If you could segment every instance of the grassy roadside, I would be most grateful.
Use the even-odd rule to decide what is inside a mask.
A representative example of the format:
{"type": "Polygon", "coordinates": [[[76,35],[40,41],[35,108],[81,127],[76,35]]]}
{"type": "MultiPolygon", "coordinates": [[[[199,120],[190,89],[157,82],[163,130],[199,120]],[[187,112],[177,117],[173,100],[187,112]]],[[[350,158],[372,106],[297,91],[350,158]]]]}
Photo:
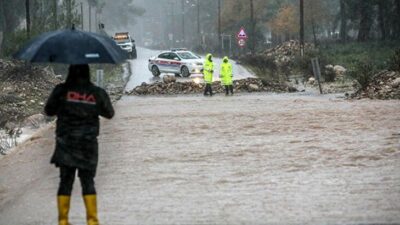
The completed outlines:
{"type": "Polygon", "coordinates": [[[95,64],[96,65],[91,65],[91,79],[93,83],[96,83],[97,75],[96,76],[96,71],[100,69],[104,70],[104,78],[103,82],[104,88],[109,94],[112,101],[114,102],[118,100],[122,97],[124,89],[125,86],[127,81],[125,80],[124,79],[124,68],[123,70],[124,65],[123,64],[115,65],[105,64],[101,65],[95,64]]]}
{"type": "Polygon", "coordinates": [[[104,70],[104,82],[105,84],[112,83],[116,83],[123,82],[123,76],[122,78],[123,71],[123,67],[124,66],[120,65],[102,64],[104,65],[96,64],[95,64],[90,66],[91,70],[91,79],[94,83],[96,80],[96,71],[102,69],[104,70]]]}
{"type": "Polygon", "coordinates": [[[389,65],[388,65],[391,58],[395,52],[400,46],[400,42],[392,41],[379,42],[373,41],[375,42],[367,42],[363,43],[355,42],[343,44],[341,43],[335,43],[323,44],[319,47],[321,55],[325,58],[328,63],[335,65],[341,65],[347,68],[354,68],[354,66],[360,62],[367,62],[374,65],[378,69],[387,69],[389,65]]]}
{"type": "Polygon", "coordinates": [[[343,79],[350,80],[354,78],[351,74],[358,74],[364,71],[359,68],[365,65],[369,65],[371,71],[377,71],[391,68],[397,62],[392,60],[397,48],[399,50],[400,42],[391,41],[381,42],[370,42],[360,43],[356,42],[346,43],[324,43],[317,47],[309,45],[306,49],[304,58],[300,56],[299,47],[297,41],[292,41],[281,44],[273,49],[266,50],[256,55],[248,55],[240,59],[242,63],[252,70],[259,78],[264,79],[278,81],[285,81],[292,75],[302,76],[306,79],[313,76],[313,72],[311,64],[311,58],[319,57],[320,66],[322,75],[325,81],[330,82],[335,80],[335,75],[325,69],[326,65],[339,65],[344,67],[348,72],[343,79]]]}

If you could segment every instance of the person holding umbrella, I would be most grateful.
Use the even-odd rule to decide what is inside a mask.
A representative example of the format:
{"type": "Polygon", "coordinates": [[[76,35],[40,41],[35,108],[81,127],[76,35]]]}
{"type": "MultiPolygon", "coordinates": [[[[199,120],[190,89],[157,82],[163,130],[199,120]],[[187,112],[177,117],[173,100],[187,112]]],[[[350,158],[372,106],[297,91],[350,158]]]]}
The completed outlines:
{"type": "Polygon", "coordinates": [[[108,37],[92,33],[73,30],[68,30],[51,32],[38,37],[17,53],[13,57],[33,62],[52,62],[70,64],[67,78],[65,82],[56,86],[47,101],[44,110],[48,116],[57,116],[56,129],[56,142],[55,151],[50,162],[60,169],[60,181],[57,195],[58,215],[58,225],[69,225],[68,215],[70,207],[72,188],[77,172],[81,182],[83,199],[85,204],[87,225],[98,225],[99,221],[97,213],[97,198],[94,182],[98,161],[98,146],[97,137],[99,133],[99,116],[111,119],[114,115],[114,110],[109,97],[106,91],[90,82],[90,74],[89,63],[121,63],[129,57],[108,37]]]}
{"type": "Polygon", "coordinates": [[[96,172],[98,157],[98,148],[97,137],[99,134],[99,116],[111,119],[114,115],[114,110],[107,94],[104,90],[92,84],[90,80],[89,66],[87,65],[70,65],[66,82],[56,86],[49,98],[45,107],[45,113],[49,116],[57,116],[56,141],[56,148],[50,163],[55,164],[60,170],[60,183],[57,195],[58,197],[59,225],[68,225],[68,215],[73,184],[77,170],[81,183],[83,197],[87,213],[87,225],[98,225],[96,192],[94,184],[94,179],[96,172]]]}

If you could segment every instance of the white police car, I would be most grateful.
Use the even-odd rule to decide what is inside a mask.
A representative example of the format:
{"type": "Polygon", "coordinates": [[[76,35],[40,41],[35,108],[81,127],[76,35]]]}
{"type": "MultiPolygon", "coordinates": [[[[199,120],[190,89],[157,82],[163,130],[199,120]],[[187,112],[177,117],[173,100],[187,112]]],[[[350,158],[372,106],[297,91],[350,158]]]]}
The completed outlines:
{"type": "Polygon", "coordinates": [[[203,61],[200,57],[193,53],[184,49],[172,49],[171,51],[167,51],[163,52],[157,56],[153,57],[149,59],[148,68],[154,76],[158,77],[162,73],[173,73],[176,75],[180,75],[183,77],[188,77],[192,74],[201,74],[203,69],[203,61]]]}

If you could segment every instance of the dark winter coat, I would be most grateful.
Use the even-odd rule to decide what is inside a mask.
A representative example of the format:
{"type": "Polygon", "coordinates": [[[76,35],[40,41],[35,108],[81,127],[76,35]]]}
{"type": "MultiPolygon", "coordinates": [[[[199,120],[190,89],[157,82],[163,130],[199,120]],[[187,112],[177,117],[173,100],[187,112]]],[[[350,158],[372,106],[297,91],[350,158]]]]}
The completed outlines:
{"type": "Polygon", "coordinates": [[[56,139],[56,147],[51,162],[57,166],[67,166],[96,171],[98,159],[98,148],[97,137],[99,134],[99,116],[111,119],[114,115],[114,111],[108,95],[104,90],[87,81],[79,84],[72,85],[67,82],[56,86],[49,98],[45,107],[45,113],[50,116],[57,116],[56,139]]]}

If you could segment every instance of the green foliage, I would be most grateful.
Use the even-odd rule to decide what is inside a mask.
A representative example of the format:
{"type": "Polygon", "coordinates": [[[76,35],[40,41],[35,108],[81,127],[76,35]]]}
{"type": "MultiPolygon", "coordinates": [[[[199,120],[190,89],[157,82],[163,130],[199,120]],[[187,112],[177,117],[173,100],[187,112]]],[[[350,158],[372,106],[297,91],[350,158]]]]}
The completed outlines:
{"type": "MultiPolygon", "coordinates": [[[[61,28],[70,28],[68,24],[69,23],[68,20],[69,20],[68,15],[69,15],[67,11],[68,11],[68,7],[66,1],[63,1],[63,2],[60,8],[61,9],[61,13],[58,16],[58,27],[61,28]]],[[[81,18],[80,14],[76,9],[78,8],[78,4],[77,1],[73,0],[69,0],[71,1],[71,9],[72,7],[71,16],[71,24],[73,24],[76,26],[81,23],[81,18]]],[[[49,25],[53,19],[54,18],[50,18],[49,22],[47,24],[49,25]]]]}
{"type": "MultiPolygon", "coordinates": [[[[33,38],[45,32],[50,31],[54,29],[54,14],[52,13],[53,7],[54,9],[53,1],[44,1],[40,3],[36,1],[31,1],[30,9],[31,13],[31,26],[30,37],[33,38]]],[[[22,29],[18,26],[14,27],[12,32],[6,32],[4,35],[4,42],[2,46],[3,50],[0,54],[5,57],[10,57],[28,41],[29,41],[28,35],[24,23],[24,28],[22,29]]],[[[58,28],[67,28],[67,11],[66,13],[67,6],[64,0],[63,3],[59,6],[58,21],[58,28]]],[[[19,25],[21,20],[25,18],[25,12],[20,10],[15,10],[11,6],[18,7],[13,5],[8,5],[9,8],[5,9],[8,10],[14,10],[17,15],[14,15],[15,18],[9,22],[19,23],[19,25]]],[[[80,24],[80,16],[76,10],[72,10],[71,15],[72,16],[71,20],[73,24],[80,24]]],[[[76,0],[71,0],[72,8],[76,8],[78,6],[76,0]]]]}
{"type": "Polygon", "coordinates": [[[10,33],[4,43],[3,50],[2,54],[7,57],[10,57],[26,44],[26,43],[28,40],[27,34],[25,29],[21,30],[20,30],[10,33]]]}
{"type": "Polygon", "coordinates": [[[359,61],[356,63],[350,68],[349,73],[350,77],[357,81],[360,86],[360,90],[365,90],[372,80],[374,75],[376,74],[377,70],[376,66],[371,62],[369,61],[359,61]]]}
{"type": "Polygon", "coordinates": [[[326,59],[329,64],[335,65],[339,65],[343,66],[347,68],[355,67],[361,61],[366,61],[370,62],[375,65],[377,69],[387,69],[388,67],[389,61],[393,54],[395,50],[399,45],[399,41],[387,41],[385,42],[369,42],[361,43],[355,42],[343,44],[339,43],[330,43],[321,45],[320,49],[322,54],[326,59]]]}
{"type": "Polygon", "coordinates": [[[304,56],[302,58],[300,55],[296,55],[290,66],[291,68],[291,73],[298,73],[302,74],[306,77],[304,78],[310,78],[308,77],[313,76],[313,70],[311,60],[314,58],[318,58],[320,66],[321,74],[321,75],[325,81],[330,82],[334,81],[334,77],[332,78],[331,74],[326,74],[324,69],[325,67],[328,63],[327,58],[323,55],[317,50],[312,50],[314,51],[306,51],[304,56]]]}
{"type": "Polygon", "coordinates": [[[389,69],[393,71],[399,71],[400,73],[400,49],[397,49],[393,55],[390,59],[389,64],[389,69]]]}
{"type": "Polygon", "coordinates": [[[94,84],[96,81],[96,71],[99,69],[103,69],[104,71],[104,84],[109,83],[122,82],[122,78],[121,74],[123,74],[123,69],[122,65],[116,65],[106,64],[100,65],[96,64],[90,66],[91,70],[91,79],[94,84]]]}
{"type": "Polygon", "coordinates": [[[275,62],[275,58],[273,57],[262,57],[250,55],[246,55],[248,56],[242,58],[241,61],[252,69],[253,73],[254,72],[261,78],[269,80],[278,80],[280,79],[278,75],[278,67],[276,63],[275,62]]]}

